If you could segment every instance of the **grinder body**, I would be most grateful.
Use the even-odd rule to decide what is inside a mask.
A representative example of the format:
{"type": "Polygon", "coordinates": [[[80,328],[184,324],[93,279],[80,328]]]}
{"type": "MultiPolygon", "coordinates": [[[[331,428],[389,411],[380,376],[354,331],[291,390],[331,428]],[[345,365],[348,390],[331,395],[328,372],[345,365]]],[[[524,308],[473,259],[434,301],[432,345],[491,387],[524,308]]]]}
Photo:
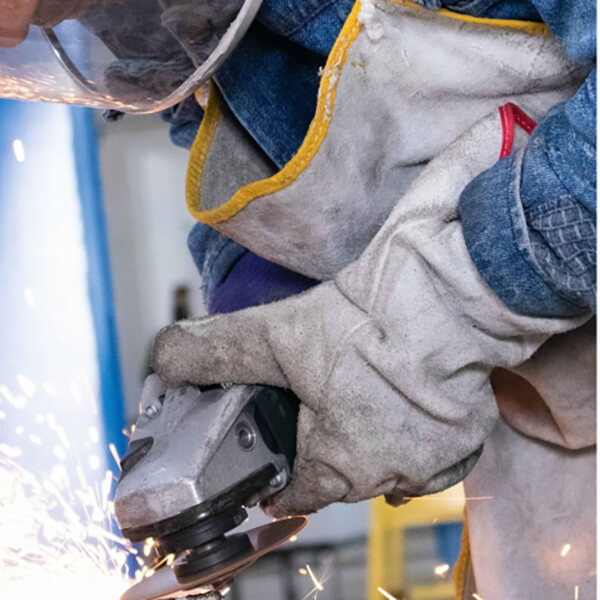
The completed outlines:
{"type": "MultiPolygon", "coordinates": [[[[135,543],[152,536],[161,555],[177,554],[172,570],[181,585],[190,585],[199,580],[210,580],[211,573],[218,575],[224,566],[240,561],[245,564],[253,557],[253,546],[244,534],[224,535],[245,521],[246,510],[285,488],[290,481],[296,450],[296,431],[299,401],[291,391],[264,386],[234,385],[203,388],[187,386],[144,398],[139,418],[131,438],[128,452],[122,461],[122,472],[115,499],[115,513],[124,536],[135,543]]],[[[222,583],[217,576],[215,584],[222,583]]]]}

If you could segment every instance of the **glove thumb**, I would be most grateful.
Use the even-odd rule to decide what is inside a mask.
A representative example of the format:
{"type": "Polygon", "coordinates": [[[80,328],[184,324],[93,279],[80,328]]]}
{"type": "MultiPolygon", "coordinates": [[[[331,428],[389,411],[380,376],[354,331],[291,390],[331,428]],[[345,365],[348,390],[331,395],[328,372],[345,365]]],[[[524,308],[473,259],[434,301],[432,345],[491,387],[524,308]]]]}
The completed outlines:
{"type": "Polygon", "coordinates": [[[189,383],[199,385],[220,383],[261,384],[288,387],[287,381],[276,360],[269,340],[279,319],[277,303],[248,309],[231,314],[181,321],[160,331],[155,340],[152,360],[154,369],[169,386],[174,387],[189,383]]]}

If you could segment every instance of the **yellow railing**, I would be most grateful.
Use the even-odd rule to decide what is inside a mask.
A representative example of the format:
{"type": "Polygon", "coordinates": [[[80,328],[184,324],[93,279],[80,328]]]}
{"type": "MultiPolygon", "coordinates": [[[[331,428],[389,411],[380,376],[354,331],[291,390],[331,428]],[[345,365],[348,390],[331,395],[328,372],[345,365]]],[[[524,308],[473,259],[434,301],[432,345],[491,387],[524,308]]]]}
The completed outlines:
{"type": "Polygon", "coordinates": [[[462,484],[435,495],[413,499],[408,504],[395,508],[388,506],[382,497],[371,502],[371,509],[368,560],[368,600],[382,600],[383,596],[376,589],[382,588],[400,600],[443,600],[454,597],[454,586],[449,580],[450,572],[446,579],[434,585],[420,585],[408,589],[405,574],[405,548],[404,537],[405,529],[409,527],[430,526],[435,524],[462,521],[464,512],[464,495],[462,484]]]}

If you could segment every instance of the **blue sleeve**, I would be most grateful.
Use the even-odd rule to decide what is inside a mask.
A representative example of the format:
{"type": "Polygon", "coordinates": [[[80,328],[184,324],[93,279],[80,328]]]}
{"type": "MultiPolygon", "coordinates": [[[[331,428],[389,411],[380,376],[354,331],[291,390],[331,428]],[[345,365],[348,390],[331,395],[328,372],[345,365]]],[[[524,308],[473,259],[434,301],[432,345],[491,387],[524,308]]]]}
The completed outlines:
{"type": "MultiPolygon", "coordinates": [[[[596,72],[594,67],[588,78],[572,99],[554,107],[534,131],[526,148],[500,161],[469,184],[462,193],[459,208],[465,240],[471,256],[482,276],[508,307],[523,315],[567,317],[596,311],[596,72]]],[[[595,61],[595,7],[593,2],[553,1],[535,1],[538,10],[556,36],[561,40],[572,59],[591,66],[595,61]]]]}
{"type": "Polygon", "coordinates": [[[596,0],[531,0],[541,18],[553,34],[562,44],[570,58],[578,63],[591,66],[596,61],[596,0]]]}
{"type": "Polygon", "coordinates": [[[162,112],[161,115],[162,119],[170,125],[170,137],[173,144],[188,150],[192,147],[202,121],[204,112],[193,95],[187,98],[182,102],[162,112]]]}
{"type": "Polygon", "coordinates": [[[226,313],[257,305],[273,302],[304,291],[318,282],[258,256],[204,223],[196,223],[189,236],[188,244],[192,257],[202,278],[202,287],[203,295],[209,314],[226,313]]]}

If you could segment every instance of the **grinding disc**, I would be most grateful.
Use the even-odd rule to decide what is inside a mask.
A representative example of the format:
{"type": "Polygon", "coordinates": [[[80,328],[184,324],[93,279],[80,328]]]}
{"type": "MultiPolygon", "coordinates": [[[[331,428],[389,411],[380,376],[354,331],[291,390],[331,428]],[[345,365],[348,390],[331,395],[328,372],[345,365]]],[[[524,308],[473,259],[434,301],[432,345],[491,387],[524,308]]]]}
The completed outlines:
{"type": "Polygon", "coordinates": [[[277,548],[305,527],[308,521],[307,517],[292,517],[283,519],[243,532],[248,538],[252,546],[251,550],[222,563],[217,567],[199,572],[192,578],[188,577],[185,584],[180,583],[177,579],[173,570],[186,556],[183,552],[174,562],[172,567],[166,566],[158,570],[153,575],[142,580],[131,587],[121,596],[121,600],[161,600],[169,598],[178,598],[183,596],[208,594],[224,588],[242,571],[253,563],[259,558],[277,548]]]}

